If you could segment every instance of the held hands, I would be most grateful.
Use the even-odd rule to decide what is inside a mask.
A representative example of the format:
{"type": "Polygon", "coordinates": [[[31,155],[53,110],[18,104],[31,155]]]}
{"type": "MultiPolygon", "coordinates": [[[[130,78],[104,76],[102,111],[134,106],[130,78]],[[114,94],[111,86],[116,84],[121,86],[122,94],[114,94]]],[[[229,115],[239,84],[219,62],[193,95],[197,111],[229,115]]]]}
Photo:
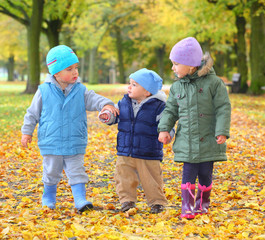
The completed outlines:
{"type": "MultiPolygon", "coordinates": [[[[114,114],[114,116],[120,115],[119,114],[119,109],[118,109],[115,107],[111,105],[106,105],[102,108],[101,112],[105,112],[103,111],[107,110],[114,114]]],[[[102,115],[106,115],[105,114],[101,114],[100,117],[100,118],[104,119],[102,115]]],[[[105,116],[106,118],[109,116],[105,116]]]]}
{"type": "Polygon", "coordinates": [[[159,135],[158,140],[164,144],[168,144],[171,140],[171,137],[169,133],[167,132],[160,132],[159,135]]]}
{"type": "Polygon", "coordinates": [[[100,119],[104,120],[108,120],[109,119],[109,115],[106,113],[101,113],[99,116],[100,119]]]}
{"type": "Polygon", "coordinates": [[[111,119],[111,115],[112,115],[110,111],[109,110],[105,110],[105,111],[99,113],[98,117],[101,122],[105,123],[109,123],[110,119],[111,119]]]}
{"type": "Polygon", "coordinates": [[[216,144],[222,144],[226,142],[227,137],[222,135],[220,135],[215,138],[217,138],[216,142],[218,143],[216,144]]]}
{"type": "Polygon", "coordinates": [[[28,143],[31,143],[32,141],[32,136],[30,135],[23,134],[22,137],[21,142],[23,147],[29,148],[28,147],[28,143]]]}

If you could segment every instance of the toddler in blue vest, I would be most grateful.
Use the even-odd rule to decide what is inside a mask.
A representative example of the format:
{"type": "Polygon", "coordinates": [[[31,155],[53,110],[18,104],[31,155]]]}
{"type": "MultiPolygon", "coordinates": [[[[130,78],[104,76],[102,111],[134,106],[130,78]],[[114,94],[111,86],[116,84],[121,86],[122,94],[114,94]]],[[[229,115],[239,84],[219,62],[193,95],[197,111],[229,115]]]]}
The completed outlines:
{"type": "Polygon", "coordinates": [[[158,134],[157,127],[165,106],[166,96],[164,92],[160,91],[162,87],[162,80],[160,76],[153,71],[143,68],[130,75],[130,82],[128,88],[128,92],[118,103],[118,107],[120,111],[119,116],[115,116],[108,111],[102,111],[99,115],[100,120],[110,125],[118,122],[117,149],[117,156],[115,175],[116,190],[121,204],[121,210],[124,212],[136,206],[135,203],[137,199],[137,187],[140,181],[144,190],[148,204],[151,208],[151,213],[158,213],[162,211],[167,203],[163,190],[163,180],[160,162],[163,156],[163,144],[158,141],[158,134]]]}
{"type": "Polygon", "coordinates": [[[76,208],[81,212],[93,208],[92,202],[86,200],[86,189],[85,185],[88,181],[88,177],[85,171],[84,162],[84,156],[87,144],[87,116],[86,111],[96,111],[107,110],[116,115],[118,111],[114,106],[113,102],[108,99],[97,94],[93,91],[88,91],[86,87],[81,83],[78,77],[78,58],[71,48],[64,45],[60,45],[51,49],[47,54],[46,61],[49,73],[44,83],[40,85],[24,118],[24,124],[22,127],[22,138],[21,142],[24,147],[28,147],[28,143],[32,142],[32,135],[37,124],[38,124],[38,144],[43,160],[43,175],[42,180],[44,184],[44,189],[42,199],[42,206],[46,206],[51,209],[55,209],[57,185],[62,177],[62,171],[64,170],[68,178],[72,191],[76,208]]]}

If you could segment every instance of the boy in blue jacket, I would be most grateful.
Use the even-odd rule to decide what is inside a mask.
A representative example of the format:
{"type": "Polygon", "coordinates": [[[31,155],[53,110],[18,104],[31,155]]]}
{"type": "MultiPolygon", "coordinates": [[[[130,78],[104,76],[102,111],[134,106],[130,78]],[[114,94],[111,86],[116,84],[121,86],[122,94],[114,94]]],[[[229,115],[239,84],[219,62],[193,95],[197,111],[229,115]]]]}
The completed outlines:
{"type": "Polygon", "coordinates": [[[38,129],[38,144],[43,160],[43,175],[42,180],[44,184],[44,189],[42,199],[42,205],[54,210],[56,202],[56,197],[57,185],[62,177],[62,171],[64,170],[69,180],[74,198],[75,206],[80,212],[93,208],[92,203],[86,200],[86,189],[85,185],[88,181],[88,177],[85,171],[84,162],[84,155],[86,150],[87,140],[87,116],[86,111],[110,110],[115,116],[117,112],[112,101],[95,93],[94,91],[88,91],[86,87],[81,83],[78,77],[78,58],[71,48],[64,45],[60,45],[51,49],[47,55],[46,60],[47,65],[50,75],[48,75],[44,83],[40,85],[24,118],[24,124],[22,127],[22,138],[21,143],[25,148],[32,140],[32,135],[37,124],[39,124],[38,129]]]}
{"type": "Polygon", "coordinates": [[[163,156],[163,145],[158,140],[158,136],[157,127],[165,106],[166,96],[164,92],[160,91],[162,87],[162,80],[160,76],[153,71],[144,68],[137,71],[129,76],[130,82],[128,89],[128,94],[124,95],[123,99],[119,101],[118,106],[120,111],[120,115],[116,117],[108,111],[102,111],[99,115],[100,120],[110,125],[118,122],[117,149],[117,159],[115,173],[116,190],[121,204],[121,210],[124,212],[136,206],[135,203],[137,199],[137,187],[140,181],[143,187],[147,200],[148,204],[151,208],[151,213],[158,213],[164,210],[167,201],[163,192],[163,178],[160,163],[163,156]]]}

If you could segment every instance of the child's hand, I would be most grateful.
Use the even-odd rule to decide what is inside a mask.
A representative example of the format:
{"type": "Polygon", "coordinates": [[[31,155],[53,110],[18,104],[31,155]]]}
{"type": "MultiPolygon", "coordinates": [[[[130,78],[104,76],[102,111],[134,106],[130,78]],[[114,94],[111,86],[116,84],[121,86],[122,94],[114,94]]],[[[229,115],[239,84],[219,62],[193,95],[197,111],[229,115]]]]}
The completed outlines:
{"type": "Polygon", "coordinates": [[[32,141],[32,137],[33,136],[24,134],[23,133],[21,141],[22,145],[22,146],[27,148],[28,147],[28,143],[31,143],[32,141]]]}
{"type": "Polygon", "coordinates": [[[102,113],[100,114],[99,115],[99,119],[106,120],[107,120],[111,117],[108,116],[110,115],[106,113],[102,113]]]}
{"type": "Polygon", "coordinates": [[[168,144],[170,142],[171,138],[170,134],[167,132],[160,132],[159,135],[158,140],[164,144],[168,144]]]}
{"type": "Polygon", "coordinates": [[[108,110],[106,110],[104,111],[99,113],[98,117],[100,121],[102,121],[104,123],[108,123],[110,121],[112,113],[108,110]]]}
{"type": "Polygon", "coordinates": [[[218,135],[220,136],[217,136],[217,141],[216,139],[217,143],[218,144],[222,144],[226,142],[227,137],[222,135],[218,135]]]}
{"type": "Polygon", "coordinates": [[[111,105],[106,105],[102,108],[101,112],[104,112],[105,110],[109,110],[110,112],[114,114],[114,116],[120,115],[119,114],[119,109],[111,105]]]}

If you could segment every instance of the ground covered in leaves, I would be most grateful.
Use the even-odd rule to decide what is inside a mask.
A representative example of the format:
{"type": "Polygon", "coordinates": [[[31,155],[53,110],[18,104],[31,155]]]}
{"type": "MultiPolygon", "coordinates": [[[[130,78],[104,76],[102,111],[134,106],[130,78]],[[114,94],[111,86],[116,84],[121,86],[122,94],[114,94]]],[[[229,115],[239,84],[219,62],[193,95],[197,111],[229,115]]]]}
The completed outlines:
{"type": "MultiPolygon", "coordinates": [[[[181,204],[180,191],[182,164],[174,163],[170,145],[165,147],[165,157],[162,165],[164,173],[165,184],[164,188],[168,203],[166,210],[158,215],[150,214],[142,189],[139,186],[137,208],[129,213],[120,213],[120,206],[115,190],[113,176],[115,165],[116,126],[106,126],[97,120],[97,113],[88,113],[89,123],[88,129],[89,139],[85,161],[86,170],[91,180],[87,186],[87,196],[93,203],[96,209],[79,215],[74,208],[72,194],[65,175],[58,187],[57,207],[54,211],[41,207],[41,199],[43,188],[41,180],[42,174],[42,159],[37,148],[36,133],[29,149],[25,149],[20,146],[21,135],[20,130],[23,120],[23,116],[33,96],[26,96],[6,91],[1,93],[0,100],[0,216],[0,239],[73,239],[208,239],[265,239],[265,148],[264,144],[265,128],[265,96],[255,97],[243,95],[230,95],[232,110],[231,137],[228,141],[228,162],[215,163],[213,188],[211,200],[210,214],[203,216],[198,216],[193,220],[189,221],[180,219],[180,210],[181,204]]],[[[124,91],[123,87],[120,91],[105,91],[101,93],[117,102],[124,91]]]]}

